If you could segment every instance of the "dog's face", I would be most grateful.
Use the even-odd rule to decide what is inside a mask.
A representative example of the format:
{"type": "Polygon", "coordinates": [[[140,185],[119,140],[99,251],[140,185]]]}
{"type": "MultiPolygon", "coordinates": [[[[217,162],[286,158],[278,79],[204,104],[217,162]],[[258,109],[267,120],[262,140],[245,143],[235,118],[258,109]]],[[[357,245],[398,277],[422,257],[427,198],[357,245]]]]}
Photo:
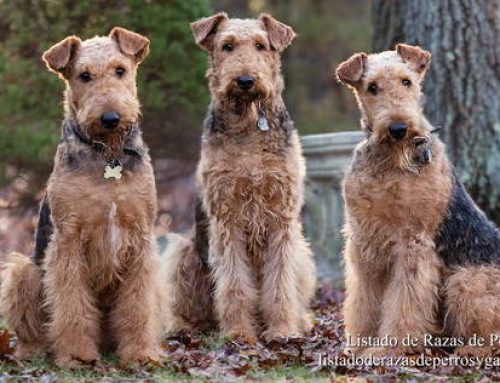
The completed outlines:
{"type": "Polygon", "coordinates": [[[379,142],[401,143],[429,133],[421,128],[421,82],[430,63],[430,53],[420,48],[403,44],[398,44],[395,51],[386,51],[381,53],[368,55],[364,53],[358,53],[339,65],[336,71],[337,77],[341,82],[348,85],[353,89],[362,113],[362,121],[364,128],[371,132],[379,142]]]}
{"type": "Polygon", "coordinates": [[[67,115],[74,120],[86,134],[95,139],[103,141],[111,147],[116,149],[122,144],[122,140],[133,124],[137,122],[140,112],[140,105],[137,98],[136,75],[138,65],[147,55],[149,51],[149,40],[140,35],[121,28],[114,28],[107,37],[96,37],[83,41],[75,36],[70,36],[52,47],[43,54],[43,59],[50,70],[58,74],[67,83],[65,108],[67,115]]]}
{"type": "Polygon", "coordinates": [[[265,14],[261,15],[258,19],[231,19],[224,13],[220,13],[213,16],[205,18],[191,24],[196,42],[210,54],[212,62],[208,74],[210,88],[215,100],[237,100],[241,102],[252,102],[258,99],[264,100],[272,97],[283,90],[283,81],[280,74],[280,54],[292,41],[295,35],[292,28],[265,14]]]}

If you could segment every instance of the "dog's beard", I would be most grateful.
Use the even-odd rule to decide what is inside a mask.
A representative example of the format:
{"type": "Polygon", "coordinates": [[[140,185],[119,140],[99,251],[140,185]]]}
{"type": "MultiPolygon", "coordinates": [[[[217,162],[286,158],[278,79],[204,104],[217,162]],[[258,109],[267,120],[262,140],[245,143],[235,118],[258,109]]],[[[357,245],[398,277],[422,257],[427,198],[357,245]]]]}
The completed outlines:
{"type": "Polygon", "coordinates": [[[394,143],[391,145],[387,145],[392,154],[393,159],[395,160],[396,164],[401,170],[409,172],[416,173],[424,166],[430,164],[432,161],[432,145],[429,137],[423,136],[417,136],[417,137],[405,139],[403,142],[394,143]]]}
{"type": "Polygon", "coordinates": [[[267,99],[269,93],[267,89],[260,84],[260,82],[256,82],[253,88],[249,90],[243,90],[239,88],[235,83],[231,83],[225,87],[222,91],[222,95],[224,100],[228,104],[239,114],[244,114],[255,101],[267,99]]]}
{"type": "Polygon", "coordinates": [[[128,137],[133,127],[133,123],[122,122],[120,125],[113,129],[104,129],[98,121],[90,125],[89,128],[85,129],[90,139],[95,142],[99,142],[104,144],[101,154],[106,161],[110,162],[118,158],[122,153],[128,137]]]}

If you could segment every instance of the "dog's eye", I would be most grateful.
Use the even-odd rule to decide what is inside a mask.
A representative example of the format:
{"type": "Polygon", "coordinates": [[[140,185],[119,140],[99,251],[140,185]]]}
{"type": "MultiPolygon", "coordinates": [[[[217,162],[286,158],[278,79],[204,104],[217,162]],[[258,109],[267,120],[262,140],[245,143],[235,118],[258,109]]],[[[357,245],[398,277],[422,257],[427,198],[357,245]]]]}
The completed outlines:
{"type": "Polygon", "coordinates": [[[235,49],[234,48],[232,44],[225,44],[222,46],[222,50],[227,52],[231,52],[235,49]]]}
{"type": "Polygon", "coordinates": [[[82,81],[86,83],[91,81],[92,79],[92,77],[90,73],[88,72],[84,72],[79,75],[79,76],[81,80],[82,81]]]}
{"type": "Polygon", "coordinates": [[[117,76],[120,78],[122,78],[124,75],[126,71],[125,70],[123,67],[117,67],[115,71],[117,76]]]}
{"type": "Polygon", "coordinates": [[[258,43],[256,44],[256,48],[258,51],[262,51],[266,49],[266,47],[262,44],[258,43]]]}
{"type": "Polygon", "coordinates": [[[402,82],[403,86],[408,87],[410,87],[412,84],[411,80],[407,79],[403,79],[402,82]]]}
{"type": "Polygon", "coordinates": [[[377,95],[379,91],[379,89],[375,83],[373,83],[369,85],[367,89],[368,91],[369,92],[374,95],[377,95]]]}

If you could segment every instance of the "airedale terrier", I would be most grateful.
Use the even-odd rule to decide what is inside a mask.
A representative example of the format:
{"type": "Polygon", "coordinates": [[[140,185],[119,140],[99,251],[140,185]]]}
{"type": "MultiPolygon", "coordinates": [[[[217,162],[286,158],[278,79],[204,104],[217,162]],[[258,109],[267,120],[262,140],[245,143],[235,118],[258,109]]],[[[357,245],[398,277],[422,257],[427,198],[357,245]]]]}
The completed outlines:
{"type": "Polygon", "coordinates": [[[83,41],[75,36],[67,37],[44,53],[43,58],[48,68],[65,80],[65,118],[53,169],[42,206],[33,259],[16,254],[4,268],[1,289],[1,309],[8,326],[16,332],[19,340],[17,355],[23,358],[30,358],[48,351],[54,354],[58,366],[69,367],[98,359],[100,349],[116,348],[122,364],[156,359],[160,356],[159,340],[162,329],[166,296],[153,231],[156,209],[156,193],[153,169],[147,149],[142,140],[139,124],[140,109],[136,86],[137,66],[149,53],[149,39],[121,28],[114,28],[107,37],[96,37],[83,41]]]}
{"type": "Polygon", "coordinates": [[[298,134],[294,128],[282,98],[284,83],[280,72],[282,51],[292,42],[295,34],[292,28],[265,14],[256,19],[231,19],[223,12],[191,24],[196,42],[209,53],[211,64],[207,74],[212,99],[204,126],[201,154],[197,175],[200,197],[196,215],[196,229],[190,238],[179,241],[170,252],[169,276],[172,312],[170,331],[206,325],[216,321],[223,333],[253,343],[261,334],[265,341],[278,340],[300,334],[311,326],[308,307],[315,288],[315,268],[311,252],[302,232],[301,213],[305,167],[298,134]]]}
{"type": "Polygon", "coordinates": [[[418,47],[398,44],[396,50],[373,54],[358,53],[339,65],[336,72],[338,79],[353,90],[362,114],[362,126],[368,137],[356,147],[352,164],[345,177],[344,196],[346,204],[345,251],[347,298],[345,304],[346,333],[353,347],[370,345],[369,337],[391,337],[399,341],[394,349],[359,349],[366,353],[407,352],[401,341],[407,335],[420,341],[420,346],[436,345],[433,336],[448,337],[448,342],[460,347],[460,352],[474,351],[468,345],[468,339],[475,334],[487,339],[500,331],[500,233],[476,206],[457,177],[446,156],[444,146],[423,114],[421,102],[421,82],[430,63],[430,53],[418,47]]]}

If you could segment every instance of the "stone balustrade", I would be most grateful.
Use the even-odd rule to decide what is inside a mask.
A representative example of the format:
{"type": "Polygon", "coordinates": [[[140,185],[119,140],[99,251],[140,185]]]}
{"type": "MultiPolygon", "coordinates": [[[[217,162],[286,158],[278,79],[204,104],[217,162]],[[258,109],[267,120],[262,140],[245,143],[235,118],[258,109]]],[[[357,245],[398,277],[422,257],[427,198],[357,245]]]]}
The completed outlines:
{"type": "Polygon", "coordinates": [[[361,131],[324,134],[302,136],[303,153],[306,158],[307,173],[304,212],[303,212],[305,233],[309,240],[315,255],[318,273],[320,277],[325,277],[340,282],[343,275],[342,254],[343,242],[341,230],[344,218],[342,191],[342,181],[345,170],[350,164],[353,149],[365,137],[361,131]]]}

